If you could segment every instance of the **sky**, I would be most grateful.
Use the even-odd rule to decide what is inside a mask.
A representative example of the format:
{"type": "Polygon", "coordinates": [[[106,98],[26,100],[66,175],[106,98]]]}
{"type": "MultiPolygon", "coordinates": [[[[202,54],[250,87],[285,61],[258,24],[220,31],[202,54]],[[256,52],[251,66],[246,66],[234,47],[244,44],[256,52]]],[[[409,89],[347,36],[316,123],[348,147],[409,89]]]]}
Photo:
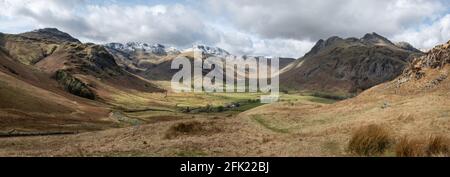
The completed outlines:
{"type": "Polygon", "coordinates": [[[183,49],[196,44],[202,44],[219,47],[237,55],[261,55],[299,58],[309,51],[314,44],[320,39],[326,39],[332,36],[349,37],[361,37],[367,33],[375,32],[384,36],[395,42],[405,41],[410,43],[417,48],[425,50],[450,40],[450,0],[287,0],[131,0],[127,1],[111,0],[0,0],[0,32],[9,33],[19,33],[47,27],[54,27],[68,33],[84,42],[106,43],[113,42],[134,42],[159,43],[183,49]]]}

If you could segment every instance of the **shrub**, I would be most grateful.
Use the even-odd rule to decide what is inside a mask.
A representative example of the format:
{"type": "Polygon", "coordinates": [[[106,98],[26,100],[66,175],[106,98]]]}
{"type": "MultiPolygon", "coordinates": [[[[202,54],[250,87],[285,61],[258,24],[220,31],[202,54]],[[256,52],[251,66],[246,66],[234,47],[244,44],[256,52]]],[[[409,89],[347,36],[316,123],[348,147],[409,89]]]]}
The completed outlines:
{"type": "Polygon", "coordinates": [[[170,139],[178,136],[181,135],[191,134],[202,130],[202,125],[200,122],[196,121],[191,121],[193,122],[184,122],[172,125],[166,133],[166,135],[165,137],[170,139]]]}
{"type": "Polygon", "coordinates": [[[214,122],[207,122],[192,121],[188,122],[183,122],[172,125],[167,131],[165,135],[165,138],[170,139],[180,136],[185,135],[205,135],[217,133],[221,131],[221,128],[217,126],[214,122]]]}
{"type": "Polygon", "coordinates": [[[217,112],[224,112],[225,111],[225,107],[223,106],[218,106],[217,108],[217,112]]]}
{"type": "Polygon", "coordinates": [[[204,107],[200,107],[194,110],[196,111],[194,112],[191,111],[191,113],[214,113],[228,111],[226,110],[228,109],[223,106],[219,106],[215,107],[212,105],[209,104],[204,107]]]}
{"type": "Polygon", "coordinates": [[[186,113],[190,113],[192,110],[191,111],[190,107],[185,107],[187,108],[181,108],[181,112],[186,113]]]}
{"type": "Polygon", "coordinates": [[[355,95],[342,95],[330,93],[322,92],[313,92],[310,96],[322,98],[334,100],[344,100],[346,99],[351,98],[355,95]]]}
{"type": "Polygon", "coordinates": [[[378,125],[371,125],[359,128],[358,130],[354,132],[348,145],[348,149],[351,153],[356,154],[362,156],[371,156],[376,155],[383,154],[387,148],[389,148],[391,141],[390,133],[382,127],[378,125]]]}

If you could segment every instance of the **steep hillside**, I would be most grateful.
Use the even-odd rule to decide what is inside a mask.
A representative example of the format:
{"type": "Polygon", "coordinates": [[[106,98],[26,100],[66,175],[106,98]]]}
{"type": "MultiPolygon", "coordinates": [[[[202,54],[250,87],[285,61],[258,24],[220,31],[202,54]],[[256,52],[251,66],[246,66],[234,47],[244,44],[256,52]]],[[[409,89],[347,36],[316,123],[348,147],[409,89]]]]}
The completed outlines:
{"type": "Polygon", "coordinates": [[[85,44],[65,33],[52,28],[46,28],[16,35],[4,34],[0,35],[0,46],[4,52],[8,54],[12,59],[33,67],[53,76],[65,90],[75,95],[90,99],[105,99],[101,97],[108,97],[110,90],[103,90],[94,87],[97,85],[106,84],[114,88],[121,90],[134,90],[146,92],[163,91],[147,81],[124,70],[117,64],[113,56],[102,46],[89,43],[85,44]]]}
{"type": "Polygon", "coordinates": [[[38,62],[42,59],[52,54],[60,45],[51,41],[31,39],[20,35],[2,34],[0,32],[0,48],[13,59],[18,61],[26,65],[32,65],[38,62]]]}
{"type": "Polygon", "coordinates": [[[387,39],[375,33],[365,35],[362,39],[352,38],[344,39],[337,37],[331,37],[325,41],[323,40],[318,41],[311,51],[302,58],[288,66],[283,70],[280,78],[281,85],[287,89],[303,91],[303,90],[327,92],[345,94],[352,94],[357,93],[376,85],[393,79],[400,75],[412,57],[422,54],[418,50],[404,43],[398,46],[387,39]]]}
{"type": "Polygon", "coordinates": [[[0,100],[2,100],[0,104],[0,136],[8,132],[14,131],[14,133],[31,132],[48,133],[85,131],[92,130],[97,130],[117,126],[108,118],[110,110],[99,103],[89,101],[65,92],[59,88],[59,84],[53,79],[51,75],[41,72],[36,69],[18,62],[8,56],[5,52],[0,51],[0,100]]]}
{"type": "Polygon", "coordinates": [[[62,81],[63,85],[67,82],[66,77],[74,77],[80,80],[84,80],[81,78],[89,78],[90,82],[86,81],[84,85],[88,86],[91,90],[96,90],[95,85],[103,84],[107,84],[120,89],[131,89],[139,91],[147,92],[162,91],[147,81],[136,76],[126,71],[122,70],[122,68],[117,65],[112,55],[109,54],[104,47],[92,44],[84,44],[70,43],[72,44],[62,46],[60,50],[55,51],[54,55],[47,57],[36,64],[36,67],[46,72],[54,74],[57,80],[62,81]],[[62,78],[57,76],[65,76],[62,78]]]}
{"type": "Polygon", "coordinates": [[[293,58],[279,58],[279,69],[282,70],[286,67],[290,65],[291,64],[297,60],[293,58]]]}
{"type": "Polygon", "coordinates": [[[88,43],[84,44],[67,34],[56,29],[42,29],[20,34],[0,34],[0,95],[2,102],[0,106],[0,125],[1,123],[0,134],[13,130],[17,133],[24,132],[41,132],[45,133],[52,132],[68,131],[72,132],[104,129],[119,126],[118,121],[109,117],[117,104],[119,95],[130,95],[143,94],[164,91],[148,81],[125,70],[118,66],[111,54],[102,46],[88,43]]]}

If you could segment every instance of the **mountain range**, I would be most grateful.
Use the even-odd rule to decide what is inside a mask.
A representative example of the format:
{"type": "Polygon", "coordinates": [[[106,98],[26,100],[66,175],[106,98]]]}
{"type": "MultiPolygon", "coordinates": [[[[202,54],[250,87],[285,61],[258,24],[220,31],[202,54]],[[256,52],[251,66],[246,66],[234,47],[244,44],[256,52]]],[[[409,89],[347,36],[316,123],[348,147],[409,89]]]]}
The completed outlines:
{"type": "MultiPolygon", "coordinates": [[[[201,45],[194,45],[191,49],[179,50],[159,44],[150,45],[145,43],[132,42],[124,44],[114,43],[103,45],[98,45],[90,43],[82,43],[68,34],[53,28],[47,28],[15,35],[9,34],[0,34],[0,42],[2,58],[3,74],[11,82],[20,82],[30,88],[35,87],[50,94],[65,92],[84,98],[77,104],[87,104],[93,101],[108,104],[113,100],[112,95],[133,90],[144,92],[161,92],[165,90],[153,84],[150,80],[164,80],[169,81],[176,71],[170,69],[171,62],[177,55],[183,55],[192,58],[191,50],[196,49],[200,50],[205,54],[222,57],[232,54],[220,48],[201,45]]],[[[423,55],[422,53],[407,43],[396,44],[373,32],[360,39],[354,38],[343,39],[338,37],[332,37],[326,40],[321,40],[303,57],[297,60],[289,59],[282,60],[282,67],[286,66],[280,75],[282,87],[297,91],[309,90],[347,94],[360,92],[373,86],[393,79],[400,75],[413,57],[423,55]]],[[[75,98],[65,95],[55,95],[55,100],[60,99],[71,100],[75,98]]],[[[58,104],[51,100],[42,98],[42,102],[49,104],[58,104]]],[[[22,91],[26,94],[37,94],[32,91],[22,91]]],[[[20,106],[14,111],[23,111],[20,106]]],[[[7,105],[15,105],[10,103],[3,103],[7,105]]],[[[15,84],[5,83],[10,86],[15,84]]],[[[13,114],[10,110],[7,114],[13,114]]]]}
{"type": "MultiPolygon", "coordinates": [[[[275,155],[298,156],[334,156],[353,155],[346,150],[352,132],[361,127],[374,124],[392,131],[392,142],[407,136],[416,137],[439,134],[449,135],[449,103],[450,41],[424,53],[405,42],[395,43],[376,33],[369,33],[360,38],[349,38],[331,37],[325,40],[319,40],[309,52],[297,59],[281,58],[280,86],[283,91],[280,102],[264,105],[258,102],[259,94],[189,93],[175,93],[170,90],[170,80],[175,71],[170,69],[171,61],[179,55],[193,60],[192,48],[200,50],[208,56],[223,57],[233,55],[224,49],[202,45],[194,45],[191,49],[181,50],[160,44],[149,44],[136,42],[103,44],[84,43],[68,34],[52,27],[19,34],[0,34],[0,118],[0,137],[15,137],[0,141],[0,155],[81,155],[136,155],[177,156],[188,154],[205,154],[215,156],[271,156],[275,155]],[[21,138],[16,136],[38,136],[21,138]]],[[[396,154],[392,148],[389,153],[396,154]]]]}

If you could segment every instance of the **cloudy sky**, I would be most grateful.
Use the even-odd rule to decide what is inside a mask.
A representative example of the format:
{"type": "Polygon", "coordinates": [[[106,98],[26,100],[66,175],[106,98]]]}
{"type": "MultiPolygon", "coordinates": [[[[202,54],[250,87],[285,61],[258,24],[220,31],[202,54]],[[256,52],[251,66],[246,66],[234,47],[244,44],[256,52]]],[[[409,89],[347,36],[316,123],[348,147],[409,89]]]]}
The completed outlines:
{"type": "Polygon", "coordinates": [[[406,41],[421,49],[428,49],[437,44],[447,42],[450,38],[450,0],[288,0],[130,0],[126,1],[108,0],[0,0],[0,32],[9,33],[18,33],[32,30],[37,28],[54,27],[67,32],[85,42],[94,42],[98,43],[134,41],[152,43],[160,43],[181,48],[186,48],[194,43],[221,47],[235,54],[266,55],[292,57],[300,57],[309,50],[317,40],[327,38],[331,36],[352,37],[360,37],[369,32],[376,32],[395,41],[406,41]]]}

